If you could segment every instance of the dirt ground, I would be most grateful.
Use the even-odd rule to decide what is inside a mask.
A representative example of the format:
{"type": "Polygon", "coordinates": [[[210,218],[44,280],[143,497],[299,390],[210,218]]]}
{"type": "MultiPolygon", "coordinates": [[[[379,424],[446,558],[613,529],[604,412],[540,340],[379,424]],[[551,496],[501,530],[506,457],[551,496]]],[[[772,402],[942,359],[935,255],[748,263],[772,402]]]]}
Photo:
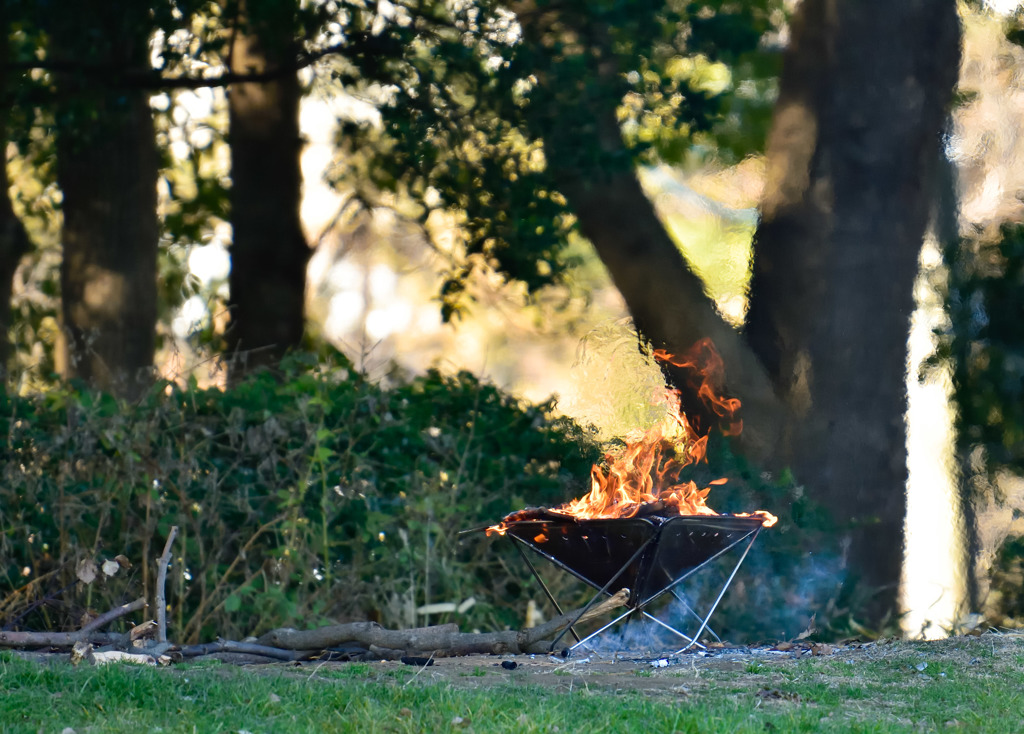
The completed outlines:
{"type": "MultiPolygon", "coordinates": [[[[673,696],[697,694],[727,680],[733,685],[748,686],[765,697],[774,697],[773,682],[787,678],[787,672],[811,660],[811,667],[824,669],[837,665],[864,666],[877,662],[896,662],[907,667],[908,673],[921,678],[943,675],[942,669],[972,668],[996,674],[1004,666],[1016,667],[1024,650],[1024,632],[991,632],[978,636],[954,637],[937,641],[884,640],[836,645],[802,642],[768,646],[736,647],[726,646],[674,655],[602,652],[578,653],[568,659],[546,655],[471,656],[434,659],[430,665],[410,665],[397,661],[362,663],[371,677],[411,676],[422,683],[446,683],[461,689],[490,686],[506,682],[547,687],[553,690],[570,691],[583,688],[613,691],[636,691],[673,696]]],[[[340,671],[353,663],[314,662],[302,663],[303,674],[308,675],[314,671],[340,671]]]]}
{"type": "MultiPolygon", "coordinates": [[[[423,684],[446,684],[464,690],[505,684],[538,686],[565,693],[582,689],[615,692],[634,692],[674,698],[730,689],[741,690],[764,699],[788,699],[777,687],[796,678],[836,679],[839,666],[852,666],[850,672],[869,673],[873,668],[897,669],[921,683],[946,675],[947,670],[965,671],[981,680],[1007,672],[1024,673],[1024,631],[990,631],[980,635],[955,637],[934,641],[890,640],[836,644],[801,642],[754,646],[712,646],[705,650],[674,654],[643,652],[579,651],[567,659],[554,655],[478,655],[433,659],[428,666],[397,661],[354,662],[312,661],[240,666],[255,674],[282,673],[310,680],[349,677],[365,680],[390,680],[423,684]]],[[[22,653],[22,657],[52,664],[68,664],[68,653],[22,653]]]]}

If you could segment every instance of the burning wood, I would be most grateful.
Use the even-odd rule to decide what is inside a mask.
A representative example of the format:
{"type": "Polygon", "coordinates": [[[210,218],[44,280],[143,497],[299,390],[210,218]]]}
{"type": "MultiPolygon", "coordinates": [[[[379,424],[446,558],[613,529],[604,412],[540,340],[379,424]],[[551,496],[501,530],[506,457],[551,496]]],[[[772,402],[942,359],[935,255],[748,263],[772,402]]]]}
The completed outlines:
{"type": "MultiPolygon", "coordinates": [[[[607,454],[602,465],[593,465],[591,472],[591,490],[587,495],[554,508],[527,508],[510,514],[487,532],[503,534],[511,523],[527,520],[572,520],[688,515],[715,516],[719,514],[705,503],[712,485],[726,484],[726,478],[714,479],[707,488],[699,488],[694,481],[681,481],[681,474],[686,467],[706,460],[707,433],[700,434],[682,410],[679,390],[667,389],[665,396],[667,407],[665,418],[661,424],[629,438],[625,447],[607,454]]],[[[702,340],[685,356],[680,358],[661,350],[654,350],[655,359],[695,375],[693,390],[711,415],[715,415],[723,435],[737,435],[742,429],[742,421],[738,419],[739,399],[719,397],[716,386],[722,383],[722,363],[709,340],[702,340]]],[[[768,511],[760,510],[751,513],[738,513],[740,517],[760,516],[765,527],[773,526],[778,519],[768,511]]]]}

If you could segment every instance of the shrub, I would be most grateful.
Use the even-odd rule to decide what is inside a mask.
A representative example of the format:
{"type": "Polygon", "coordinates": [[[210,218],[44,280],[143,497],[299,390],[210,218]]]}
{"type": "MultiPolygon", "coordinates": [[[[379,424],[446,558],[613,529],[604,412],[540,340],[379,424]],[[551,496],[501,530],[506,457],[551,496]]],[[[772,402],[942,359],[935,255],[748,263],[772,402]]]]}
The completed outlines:
{"type": "Polygon", "coordinates": [[[161,383],[136,405],[72,385],[35,397],[0,396],[0,435],[4,436],[0,512],[0,625],[67,629],[81,624],[82,617],[143,594],[153,600],[156,562],[172,524],[180,527],[167,587],[171,633],[180,640],[252,634],[283,624],[311,626],[331,620],[372,618],[393,626],[411,626],[441,619],[416,614],[417,607],[434,602],[455,602],[463,611],[451,616],[465,626],[497,629],[522,623],[526,570],[493,552],[483,533],[459,537],[458,531],[492,523],[511,510],[530,504],[553,504],[579,494],[598,451],[586,434],[567,419],[554,416],[552,402],[530,406],[465,373],[447,377],[435,371],[390,389],[369,383],[344,363],[325,368],[298,354],[276,374],[262,371],[229,391],[161,383]],[[121,554],[133,564],[127,572],[85,583],[81,570],[121,554]]]}

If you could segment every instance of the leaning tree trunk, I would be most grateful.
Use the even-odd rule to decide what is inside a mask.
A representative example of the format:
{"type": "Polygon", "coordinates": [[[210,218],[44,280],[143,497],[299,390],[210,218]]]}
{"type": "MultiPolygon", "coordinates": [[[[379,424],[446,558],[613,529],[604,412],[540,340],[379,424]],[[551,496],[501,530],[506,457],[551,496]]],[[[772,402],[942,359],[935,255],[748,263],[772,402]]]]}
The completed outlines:
{"type": "Polygon", "coordinates": [[[861,590],[874,592],[867,616],[876,622],[895,609],[902,565],[906,469],[905,431],[907,342],[919,252],[929,220],[941,137],[959,66],[959,20],[951,0],[875,0],[856,3],[804,0],[794,17],[768,149],[768,171],[761,224],[757,231],[747,336],[787,407],[778,456],[844,524],[838,541],[848,548],[849,567],[861,590]]]}
{"type": "MultiPolygon", "coordinates": [[[[101,79],[67,71],[57,75],[59,102],[56,112],[57,175],[63,198],[61,289],[65,341],[61,360],[65,378],[80,378],[94,386],[127,397],[136,397],[151,381],[155,340],[157,251],[159,234],[156,187],[159,161],[148,96],[144,91],[109,86],[101,79]]],[[[144,71],[148,69],[148,14],[126,13],[98,2],[91,12],[81,14],[92,23],[85,29],[54,18],[50,55],[60,61],[144,71]]]]}
{"type": "Polygon", "coordinates": [[[894,611],[902,561],[906,471],[904,434],[906,346],[917,257],[928,219],[932,172],[958,66],[959,27],[954,4],[948,0],[854,3],[804,0],[794,24],[769,151],[769,180],[762,226],[758,230],[747,339],[723,322],[641,191],[615,121],[620,97],[595,83],[572,88],[572,47],[606,89],[615,89],[618,70],[600,28],[584,19],[525,1],[520,13],[527,41],[537,48],[555,49],[548,69],[537,74],[540,91],[559,101],[557,113],[540,108],[531,119],[534,133],[543,139],[551,173],[622,294],[639,330],[656,346],[680,353],[701,337],[710,336],[725,359],[728,391],[743,400],[744,454],[770,469],[791,468],[810,496],[831,509],[844,530],[837,540],[863,587],[876,592],[863,621],[879,623],[894,611]],[[569,72],[562,78],[557,69],[568,60],[569,72]],[[572,44],[557,41],[569,31],[572,44]]]}
{"type": "MultiPolygon", "coordinates": [[[[306,272],[310,251],[302,230],[300,216],[301,188],[299,110],[301,91],[295,71],[277,74],[272,81],[234,84],[228,90],[232,179],[231,208],[233,235],[229,284],[231,320],[227,334],[230,380],[235,381],[253,367],[276,364],[285,352],[300,345],[303,334],[306,272]]],[[[294,64],[296,51],[291,34],[291,17],[247,17],[243,3],[240,19],[233,33],[230,64],[235,73],[259,73],[294,64]]],[[[282,3],[276,12],[284,12],[289,3],[282,3]]]]}

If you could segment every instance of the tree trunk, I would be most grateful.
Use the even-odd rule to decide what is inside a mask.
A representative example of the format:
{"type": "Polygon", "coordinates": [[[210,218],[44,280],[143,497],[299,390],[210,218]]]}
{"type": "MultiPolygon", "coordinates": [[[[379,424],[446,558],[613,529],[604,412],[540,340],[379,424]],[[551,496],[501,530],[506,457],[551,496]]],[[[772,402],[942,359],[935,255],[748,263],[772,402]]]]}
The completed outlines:
{"type": "MultiPolygon", "coordinates": [[[[945,0],[909,0],[903,3],[837,3],[832,0],[804,0],[794,21],[769,150],[768,188],[756,241],[750,315],[744,338],[719,318],[699,282],[659,222],[632,169],[616,123],[617,94],[593,94],[598,84],[572,91],[557,75],[558,59],[552,56],[552,72],[537,74],[540,89],[561,102],[556,113],[538,111],[533,118],[534,132],[543,139],[549,168],[625,300],[639,330],[655,345],[680,353],[701,337],[709,336],[725,359],[728,392],[743,399],[744,453],[767,468],[791,468],[813,498],[830,508],[844,529],[836,542],[848,555],[851,578],[875,594],[861,621],[879,623],[895,610],[902,561],[906,466],[904,434],[906,349],[914,277],[934,187],[930,186],[946,111],[958,70],[959,26],[954,4],[945,0]]],[[[618,68],[602,57],[600,30],[583,20],[523,7],[524,34],[533,47],[566,50],[550,38],[568,27],[585,50],[592,73],[612,88],[618,68]]]]}
{"type": "MultiPolygon", "coordinates": [[[[301,228],[300,211],[302,177],[299,157],[302,145],[298,119],[301,91],[297,75],[289,72],[270,82],[234,84],[228,90],[232,178],[231,201],[233,240],[231,251],[232,266],[229,280],[231,321],[227,334],[230,379],[234,382],[253,367],[276,364],[285,352],[300,345],[304,330],[304,307],[307,264],[311,253],[301,228]]],[[[291,18],[247,17],[243,6],[241,18],[233,32],[230,62],[232,71],[241,73],[265,71],[293,59],[296,52],[291,35],[291,18]]],[[[283,12],[288,3],[276,9],[283,12]]]]}
{"type": "MultiPolygon", "coordinates": [[[[137,396],[152,380],[156,311],[156,266],[159,231],[156,186],[159,161],[147,93],[111,86],[67,72],[56,75],[60,98],[56,112],[57,174],[63,197],[63,256],[61,268],[62,314],[65,337],[62,359],[65,378],[80,378],[94,386],[129,398],[137,396]]],[[[55,20],[50,54],[56,59],[148,69],[148,21],[145,16],[129,17],[113,8],[96,6],[95,12],[82,13],[95,24],[88,29],[55,20]],[[93,43],[96,37],[112,43],[93,43]]]]}
{"type": "Polygon", "coordinates": [[[954,3],[944,0],[920,0],[838,3],[831,0],[803,0],[793,21],[768,148],[768,174],[761,224],[757,232],[747,336],[787,407],[776,463],[789,467],[844,526],[838,541],[847,548],[851,580],[876,593],[866,613],[875,622],[894,609],[903,556],[906,465],[905,434],[907,341],[919,252],[929,220],[942,132],[959,68],[959,23],[954,3]]]}

